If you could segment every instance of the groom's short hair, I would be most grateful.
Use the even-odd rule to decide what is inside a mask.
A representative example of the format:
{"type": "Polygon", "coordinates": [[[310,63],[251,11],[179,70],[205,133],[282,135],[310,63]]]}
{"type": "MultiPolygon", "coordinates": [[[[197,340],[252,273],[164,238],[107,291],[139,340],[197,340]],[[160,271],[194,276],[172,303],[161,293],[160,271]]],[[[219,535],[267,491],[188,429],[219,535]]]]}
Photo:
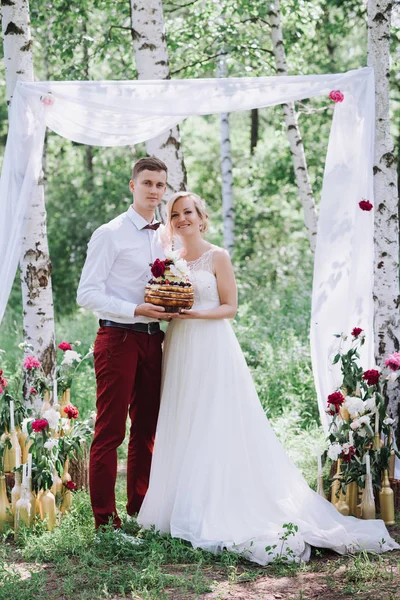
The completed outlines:
{"type": "Polygon", "coordinates": [[[144,170],[157,171],[164,171],[168,176],[168,169],[165,163],[159,159],[155,157],[146,157],[140,159],[134,164],[132,174],[132,180],[135,180],[140,173],[144,170]]]}

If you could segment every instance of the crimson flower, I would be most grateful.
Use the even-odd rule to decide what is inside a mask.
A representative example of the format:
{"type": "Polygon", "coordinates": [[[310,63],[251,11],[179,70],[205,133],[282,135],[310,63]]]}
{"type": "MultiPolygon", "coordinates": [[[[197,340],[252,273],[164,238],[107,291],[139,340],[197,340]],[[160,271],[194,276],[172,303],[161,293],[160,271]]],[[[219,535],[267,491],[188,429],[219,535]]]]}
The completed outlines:
{"type": "Polygon", "coordinates": [[[0,377],[3,373],[3,370],[0,369],[0,377]]]}
{"type": "Polygon", "coordinates": [[[38,359],[36,357],[32,356],[27,356],[24,361],[23,367],[27,370],[31,370],[36,368],[40,368],[40,363],[38,359]]]}
{"type": "Polygon", "coordinates": [[[152,275],[156,278],[160,277],[164,274],[166,267],[165,262],[160,260],[161,259],[156,259],[152,265],[151,267],[151,271],[152,275]]]}
{"type": "Polygon", "coordinates": [[[78,409],[74,406],[71,404],[64,407],[64,412],[70,420],[71,419],[75,419],[78,417],[79,413],[78,409]]]}
{"type": "Polygon", "coordinates": [[[44,430],[48,427],[49,424],[47,420],[45,419],[38,419],[34,421],[31,423],[32,429],[35,433],[38,433],[44,430]]]}
{"type": "Polygon", "coordinates": [[[37,395],[37,393],[38,393],[36,389],[32,387],[30,390],[30,395],[37,395]]]}
{"type": "Polygon", "coordinates": [[[385,360],[385,366],[388,366],[392,371],[396,371],[400,369],[400,352],[396,352],[392,354],[385,360]]]}
{"type": "Polygon", "coordinates": [[[373,204],[369,201],[364,199],[359,202],[359,207],[364,211],[371,211],[373,207],[373,204]]]}
{"type": "Polygon", "coordinates": [[[360,335],[363,330],[364,329],[358,328],[360,327],[356,327],[352,329],[351,335],[355,338],[356,338],[360,335]]]}
{"type": "Polygon", "coordinates": [[[2,388],[6,388],[8,384],[6,379],[4,377],[0,376],[0,385],[2,388]]]}
{"type": "Polygon", "coordinates": [[[72,348],[71,344],[65,341],[62,341],[57,347],[63,351],[70,350],[72,350],[72,348]]]}
{"type": "Polygon", "coordinates": [[[343,395],[340,391],[336,391],[328,396],[328,405],[330,404],[334,406],[336,413],[340,412],[339,411],[340,405],[344,403],[345,399],[343,395]]]}
{"type": "Polygon", "coordinates": [[[77,488],[77,484],[75,482],[71,481],[67,481],[65,484],[67,488],[67,489],[71,490],[75,490],[77,488]]]}
{"type": "Polygon", "coordinates": [[[368,370],[363,373],[362,379],[366,381],[369,386],[372,386],[377,384],[381,375],[381,374],[378,370],[372,369],[373,370],[368,370]]]}
{"type": "Polygon", "coordinates": [[[339,103],[343,101],[344,99],[344,94],[338,90],[332,90],[329,95],[329,98],[335,103],[339,103]]]}
{"type": "Polygon", "coordinates": [[[343,461],[349,463],[356,452],[354,446],[350,446],[347,452],[342,452],[341,457],[343,461]]]}

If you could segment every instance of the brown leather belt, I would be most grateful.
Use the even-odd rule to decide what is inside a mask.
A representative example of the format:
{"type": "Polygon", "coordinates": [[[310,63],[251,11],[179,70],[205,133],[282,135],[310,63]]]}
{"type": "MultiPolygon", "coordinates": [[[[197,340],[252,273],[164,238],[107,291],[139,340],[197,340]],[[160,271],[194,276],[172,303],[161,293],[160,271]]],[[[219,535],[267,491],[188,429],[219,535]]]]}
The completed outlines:
{"type": "Polygon", "coordinates": [[[121,328],[134,331],[143,332],[148,334],[153,335],[160,332],[160,325],[158,322],[140,323],[134,323],[130,324],[126,323],[120,323],[109,320],[104,320],[100,319],[99,321],[100,327],[112,327],[121,328]]]}

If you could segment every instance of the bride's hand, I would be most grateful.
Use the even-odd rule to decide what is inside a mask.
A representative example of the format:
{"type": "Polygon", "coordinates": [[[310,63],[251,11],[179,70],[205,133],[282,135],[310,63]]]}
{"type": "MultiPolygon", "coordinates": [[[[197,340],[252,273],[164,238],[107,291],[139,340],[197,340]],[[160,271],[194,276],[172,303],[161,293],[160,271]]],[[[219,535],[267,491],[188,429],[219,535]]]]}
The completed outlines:
{"type": "Polygon", "coordinates": [[[170,318],[175,319],[192,319],[201,318],[201,313],[198,311],[189,310],[185,309],[181,309],[179,312],[175,313],[167,313],[163,316],[170,318]]]}

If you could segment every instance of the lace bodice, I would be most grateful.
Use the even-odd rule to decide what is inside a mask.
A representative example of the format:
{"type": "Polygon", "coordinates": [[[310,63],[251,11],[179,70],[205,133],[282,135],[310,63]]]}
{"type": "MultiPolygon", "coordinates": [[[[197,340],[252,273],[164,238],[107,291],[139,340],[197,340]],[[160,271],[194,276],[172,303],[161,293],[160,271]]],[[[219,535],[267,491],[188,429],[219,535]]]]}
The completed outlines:
{"type": "Polygon", "coordinates": [[[214,248],[211,248],[207,251],[195,261],[187,261],[190,272],[189,276],[194,289],[194,310],[201,310],[214,308],[220,305],[220,301],[217,286],[217,281],[213,271],[213,256],[214,248]]]}

